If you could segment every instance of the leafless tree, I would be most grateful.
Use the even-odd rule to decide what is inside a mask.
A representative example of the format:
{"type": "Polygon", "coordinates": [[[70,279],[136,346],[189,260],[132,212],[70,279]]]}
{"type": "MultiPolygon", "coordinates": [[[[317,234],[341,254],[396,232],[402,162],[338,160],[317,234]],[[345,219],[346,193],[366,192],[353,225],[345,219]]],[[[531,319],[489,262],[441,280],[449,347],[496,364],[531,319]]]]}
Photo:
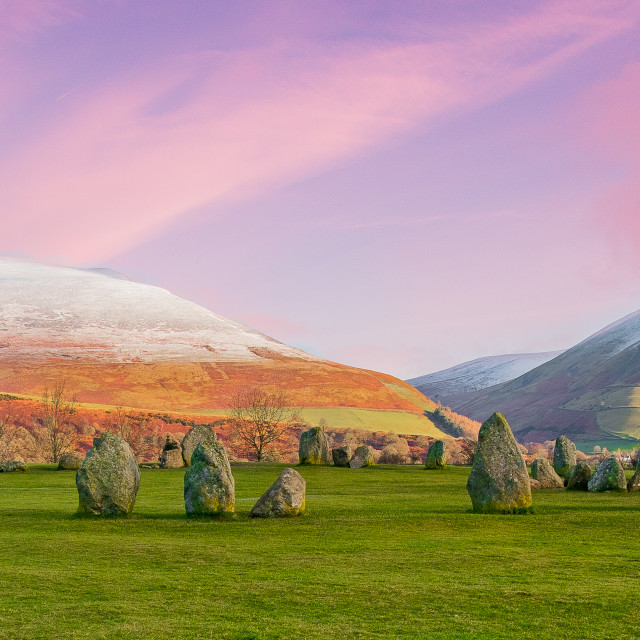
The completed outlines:
{"type": "Polygon", "coordinates": [[[242,446],[255,456],[258,461],[262,461],[270,446],[281,438],[290,422],[298,417],[299,410],[289,406],[288,400],[285,393],[279,390],[268,391],[252,387],[247,387],[240,390],[232,399],[231,424],[233,434],[242,446]]]}
{"type": "Polygon", "coordinates": [[[104,430],[113,432],[126,441],[134,454],[138,459],[143,460],[149,457],[157,456],[158,450],[161,446],[162,440],[156,429],[153,428],[149,429],[145,416],[141,414],[132,413],[127,413],[123,407],[116,407],[116,410],[105,416],[104,426],[104,430]]]}
{"type": "Polygon", "coordinates": [[[64,380],[59,380],[54,383],[53,389],[45,388],[42,398],[42,412],[41,416],[42,428],[39,433],[38,446],[41,454],[47,461],[57,463],[62,456],[73,451],[76,432],[70,421],[71,417],[75,411],[75,399],[67,394],[64,380]]]}

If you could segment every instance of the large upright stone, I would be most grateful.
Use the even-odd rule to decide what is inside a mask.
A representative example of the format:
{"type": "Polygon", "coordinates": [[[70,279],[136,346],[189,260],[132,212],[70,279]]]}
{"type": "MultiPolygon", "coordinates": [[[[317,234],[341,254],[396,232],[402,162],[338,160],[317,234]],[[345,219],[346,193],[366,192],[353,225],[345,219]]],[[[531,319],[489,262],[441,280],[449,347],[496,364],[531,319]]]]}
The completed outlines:
{"type": "Polygon", "coordinates": [[[627,490],[631,492],[640,491],[640,458],[637,464],[633,476],[629,480],[627,484],[627,490]]]}
{"type": "Polygon", "coordinates": [[[556,440],[554,451],[554,456],[553,467],[557,474],[563,476],[571,467],[575,466],[577,462],[576,455],[576,447],[574,443],[564,435],[560,435],[556,440]]]}
{"type": "Polygon", "coordinates": [[[88,452],[76,476],[76,483],[79,495],[79,513],[99,515],[125,515],[131,512],[134,506],[140,482],[140,474],[135,456],[126,442],[115,434],[106,432],[93,440],[93,446],[88,452]]]}
{"type": "Polygon", "coordinates": [[[374,466],[375,463],[373,455],[369,447],[365,445],[358,446],[349,464],[349,468],[356,469],[374,466]]]}
{"type": "Polygon", "coordinates": [[[425,462],[425,469],[445,469],[447,465],[445,446],[444,441],[440,440],[435,440],[430,446],[428,450],[425,462]]]}
{"type": "Polygon", "coordinates": [[[467,484],[467,489],[471,498],[474,511],[485,513],[521,513],[529,511],[532,503],[529,477],[526,464],[509,425],[503,415],[496,412],[481,426],[472,469],[467,484]]]}
{"type": "Polygon", "coordinates": [[[250,517],[254,518],[284,517],[301,515],[305,508],[305,501],[306,483],[303,477],[295,470],[291,468],[285,468],[280,474],[274,483],[258,500],[250,512],[250,517]]]}
{"type": "Polygon", "coordinates": [[[235,504],[235,485],[228,458],[224,446],[216,441],[198,444],[191,457],[191,463],[184,476],[184,493],[185,507],[187,515],[202,515],[219,516],[233,514],[235,504]]]}
{"type": "Polygon", "coordinates": [[[545,489],[551,489],[562,488],[564,487],[562,479],[554,470],[549,460],[541,458],[533,461],[532,465],[531,465],[532,477],[540,483],[540,488],[545,489]]]}
{"type": "Polygon", "coordinates": [[[564,480],[564,484],[567,490],[588,491],[588,484],[592,476],[592,470],[589,464],[583,461],[581,461],[572,467],[565,473],[564,480]]]}
{"type": "Polygon", "coordinates": [[[160,467],[164,469],[180,468],[184,466],[184,462],[182,452],[179,448],[174,449],[163,449],[160,459],[160,467]]]}
{"type": "Polygon", "coordinates": [[[349,467],[349,463],[351,458],[351,447],[348,445],[346,445],[341,447],[332,449],[332,455],[334,466],[339,467],[349,467]]]}
{"type": "Polygon", "coordinates": [[[207,443],[212,444],[217,444],[217,438],[216,433],[211,427],[204,425],[196,425],[189,430],[185,435],[181,443],[182,455],[185,467],[191,465],[191,459],[194,451],[198,444],[203,444],[207,443]]]}
{"type": "Polygon", "coordinates": [[[618,460],[612,456],[602,461],[589,481],[588,486],[588,492],[595,492],[612,491],[627,492],[627,487],[626,477],[622,466],[618,460]]]}
{"type": "Polygon", "coordinates": [[[328,442],[325,434],[321,427],[314,427],[301,434],[299,446],[299,460],[300,464],[318,465],[329,465],[329,455],[328,442]]]}

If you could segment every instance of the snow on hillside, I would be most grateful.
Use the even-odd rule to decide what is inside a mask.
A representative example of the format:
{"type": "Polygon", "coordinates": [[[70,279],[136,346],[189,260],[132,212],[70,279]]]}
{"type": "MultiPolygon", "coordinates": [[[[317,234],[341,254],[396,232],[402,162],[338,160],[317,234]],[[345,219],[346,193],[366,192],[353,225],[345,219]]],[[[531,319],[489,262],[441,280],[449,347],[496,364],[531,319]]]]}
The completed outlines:
{"type": "Polygon", "coordinates": [[[73,360],[162,361],[210,362],[259,360],[263,357],[281,356],[318,360],[313,356],[283,344],[263,334],[214,313],[196,304],[180,298],[161,288],[131,281],[109,270],[87,270],[40,264],[0,257],[0,359],[24,358],[35,359],[61,358],[73,360]]]}
{"type": "Polygon", "coordinates": [[[611,357],[621,352],[630,346],[640,341],[640,309],[608,325],[590,336],[570,349],[567,353],[582,351],[596,352],[601,356],[611,357]]]}
{"type": "Polygon", "coordinates": [[[510,354],[485,357],[466,362],[444,370],[407,380],[408,383],[426,393],[426,389],[436,388],[451,393],[463,393],[480,390],[515,378],[560,355],[563,351],[520,354],[510,354]]]}

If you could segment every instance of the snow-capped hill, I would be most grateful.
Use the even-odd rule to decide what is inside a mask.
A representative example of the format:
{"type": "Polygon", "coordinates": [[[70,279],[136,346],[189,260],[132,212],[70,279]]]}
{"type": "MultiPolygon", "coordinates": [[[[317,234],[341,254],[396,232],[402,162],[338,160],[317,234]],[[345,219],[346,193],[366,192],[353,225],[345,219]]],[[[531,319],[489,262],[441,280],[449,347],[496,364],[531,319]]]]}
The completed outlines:
{"type": "Polygon", "coordinates": [[[17,357],[42,360],[57,358],[76,360],[109,360],[147,362],[173,361],[196,362],[253,361],[271,357],[288,357],[317,360],[314,356],[283,344],[263,334],[214,313],[196,304],[180,298],[161,288],[132,281],[109,270],[85,270],[61,266],[52,266],[0,257],[0,358],[13,360],[17,357]]]}
{"type": "Polygon", "coordinates": [[[484,357],[459,364],[447,369],[407,380],[407,382],[429,396],[446,404],[446,399],[451,396],[481,390],[506,381],[511,380],[560,355],[564,351],[553,351],[540,353],[510,354],[484,357]]]}
{"type": "Polygon", "coordinates": [[[570,349],[571,353],[588,350],[597,352],[602,356],[609,357],[618,354],[630,346],[640,341],[640,309],[608,325],[590,336],[570,349]]]}

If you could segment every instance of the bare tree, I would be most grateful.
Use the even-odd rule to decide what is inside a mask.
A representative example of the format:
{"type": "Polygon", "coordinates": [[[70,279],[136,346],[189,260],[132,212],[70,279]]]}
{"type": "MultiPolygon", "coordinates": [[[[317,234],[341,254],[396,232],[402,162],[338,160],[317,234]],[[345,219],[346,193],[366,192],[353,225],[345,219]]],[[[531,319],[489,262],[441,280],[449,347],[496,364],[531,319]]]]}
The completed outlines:
{"type": "Polygon", "coordinates": [[[40,452],[47,461],[57,463],[62,456],[74,450],[74,444],[76,433],[70,421],[71,417],[75,411],[75,400],[67,394],[64,380],[59,380],[54,383],[53,389],[45,388],[42,398],[42,428],[39,435],[38,442],[40,452]]]}
{"type": "Polygon", "coordinates": [[[271,391],[263,390],[253,387],[247,387],[240,390],[232,399],[231,424],[233,434],[239,441],[258,461],[262,461],[270,446],[278,440],[284,433],[289,422],[297,418],[299,411],[295,408],[288,406],[288,400],[284,392],[277,390],[271,391]]]}
{"type": "Polygon", "coordinates": [[[118,435],[128,443],[134,454],[137,458],[141,460],[158,453],[158,449],[161,447],[162,439],[155,428],[148,429],[147,421],[144,415],[140,414],[127,414],[123,407],[116,407],[115,411],[105,416],[104,427],[105,431],[110,431],[118,435]]]}

